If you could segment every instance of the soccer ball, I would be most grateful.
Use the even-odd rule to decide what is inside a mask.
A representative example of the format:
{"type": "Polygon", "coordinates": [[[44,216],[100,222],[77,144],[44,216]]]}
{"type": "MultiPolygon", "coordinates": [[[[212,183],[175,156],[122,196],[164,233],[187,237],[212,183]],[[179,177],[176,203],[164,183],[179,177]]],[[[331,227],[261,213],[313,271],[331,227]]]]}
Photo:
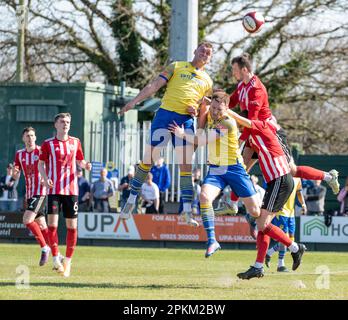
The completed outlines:
{"type": "Polygon", "coordinates": [[[255,33],[259,31],[261,29],[265,22],[263,15],[257,12],[248,12],[243,18],[243,19],[242,23],[245,30],[249,33],[255,33]]]}

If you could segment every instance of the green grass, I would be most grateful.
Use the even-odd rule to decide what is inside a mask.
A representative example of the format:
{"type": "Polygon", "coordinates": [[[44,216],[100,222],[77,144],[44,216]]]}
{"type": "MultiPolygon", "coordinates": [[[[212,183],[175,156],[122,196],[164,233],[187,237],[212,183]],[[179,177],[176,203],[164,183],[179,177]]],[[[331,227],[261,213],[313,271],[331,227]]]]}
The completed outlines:
{"type": "MultiPolygon", "coordinates": [[[[74,255],[71,278],[64,278],[51,270],[51,261],[44,267],[38,267],[39,249],[36,245],[0,244],[0,299],[139,299],[286,299],[348,299],[348,253],[322,252],[306,252],[302,266],[295,272],[280,274],[276,272],[276,256],[270,270],[266,270],[265,278],[244,281],[236,279],[236,273],[243,271],[254,261],[255,251],[221,250],[209,259],[204,259],[203,243],[202,250],[180,249],[162,249],[95,247],[78,247],[74,255]],[[27,266],[30,273],[30,286],[27,290],[16,287],[16,268],[21,265],[27,266]],[[319,265],[330,269],[329,281],[330,289],[321,289],[315,284],[321,281],[317,273],[319,265]]],[[[291,258],[289,253],[286,258],[287,265],[291,268],[291,258]]]]}

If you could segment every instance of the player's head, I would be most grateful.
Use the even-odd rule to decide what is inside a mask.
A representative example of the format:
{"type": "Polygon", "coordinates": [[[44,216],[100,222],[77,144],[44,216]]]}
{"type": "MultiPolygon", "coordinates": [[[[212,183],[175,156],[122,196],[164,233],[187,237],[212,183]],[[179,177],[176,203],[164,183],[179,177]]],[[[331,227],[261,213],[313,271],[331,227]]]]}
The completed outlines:
{"type": "Polygon", "coordinates": [[[163,157],[159,157],[157,161],[155,161],[155,165],[158,167],[161,167],[164,163],[164,158],[163,157]]]}
{"type": "Polygon", "coordinates": [[[100,171],[101,180],[105,180],[107,176],[108,171],[106,170],[108,169],[104,168],[100,171]]]}
{"type": "Polygon", "coordinates": [[[7,166],[7,175],[12,175],[13,170],[14,166],[12,163],[9,163],[7,166]]]}
{"type": "Polygon", "coordinates": [[[32,127],[27,127],[22,130],[22,139],[26,147],[33,147],[35,146],[36,138],[36,133],[34,128],[32,127]]]}
{"type": "Polygon", "coordinates": [[[240,56],[234,57],[231,62],[232,68],[232,72],[237,81],[242,81],[248,74],[252,72],[252,65],[250,56],[246,53],[245,53],[240,56]]]}
{"type": "Polygon", "coordinates": [[[79,178],[83,176],[83,171],[81,167],[79,166],[78,165],[76,169],[77,175],[78,179],[79,178]]]}
{"type": "Polygon", "coordinates": [[[210,114],[212,118],[212,119],[216,120],[220,118],[227,110],[229,105],[230,98],[228,94],[222,90],[218,90],[213,93],[211,103],[210,110],[210,114]]]}
{"type": "Polygon", "coordinates": [[[204,65],[208,64],[210,61],[212,57],[213,53],[213,47],[211,43],[207,42],[201,42],[197,47],[195,51],[194,52],[194,60],[201,62],[204,65]]]}
{"type": "Polygon", "coordinates": [[[152,173],[149,172],[146,178],[146,183],[151,184],[152,184],[153,178],[153,177],[152,173]]]}
{"type": "Polygon", "coordinates": [[[70,113],[60,113],[56,115],[54,119],[54,125],[57,131],[57,133],[66,134],[69,132],[70,128],[71,121],[71,117],[70,113]]]}

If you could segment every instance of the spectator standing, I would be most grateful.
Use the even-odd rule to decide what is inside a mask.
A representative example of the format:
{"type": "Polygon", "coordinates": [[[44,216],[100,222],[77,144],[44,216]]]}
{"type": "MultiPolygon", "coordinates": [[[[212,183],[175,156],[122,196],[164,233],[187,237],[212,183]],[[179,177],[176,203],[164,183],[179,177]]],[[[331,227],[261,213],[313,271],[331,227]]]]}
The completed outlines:
{"type": "Polygon", "coordinates": [[[150,172],[152,173],[153,177],[153,183],[154,183],[158,186],[160,194],[159,207],[159,213],[164,213],[165,191],[170,187],[171,183],[171,178],[169,170],[167,166],[164,161],[164,157],[160,157],[155,163],[155,165],[151,168],[150,172]]]}
{"type": "Polygon", "coordinates": [[[88,181],[84,178],[82,168],[78,167],[77,170],[78,184],[79,194],[78,198],[79,206],[79,211],[84,212],[89,212],[90,210],[91,199],[90,196],[90,185],[88,181]]]}
{"type": "Polygon", "coordinates": [[[13,164],[9,163],[7,167],[7,173],[6,175],[1,177],[0,180],[0,211],[8,211],[12,212],[17,210],[18,194],[17,190],[18,180],[14,179],[13,176],[13,164]]]}
{"type": "Polygon", "coordinates": [[[322,186],[320,180],[315,180],[313,186],[308,187],[307,190],[305,197],[307,208],[307,215],[323,215],[324,211],[325,200],[326,192],[327,191],[326,187],[322,186]]]}
{"type": "Polygon", "coordinates": [[[142,207],[146,207],[146,214],[150,213],[154,214],[155,213],[159,213],[159,202],[160,194],[158,186],[153,182],[153,175],[149,172],[146,179],[141,188],[141,196],[143,200],[143,202],[142,207]]]}
{"type": "Polygon", "coordinates": [[[98,212],[109,212],[110,210],[109,202],[109,198],[113,196],[114,193],[113,184],[108,178],[107,180],[107,171],[104,167],[100,173],[100,179],[93,183],[91,190],[92,195],[94,203],[94,209],[98,212]]]}
{"type": "Polygon", "coordinates": [[[127,176],[123,177],[118,188],[118,190],[122,192],[121,199],[121,207],[123,207],[127,201],[128,197],[129,197],[131,188],[130,189],[132,179],[134,178],[135,170],[134,166],[130,166],[128,169],[127,176]]]}
{"type": "Polygon", "coordinates": [[[348,176],[345,182],[345,185],[341,190],[337,198],[337,199],[340,203],[340,214],[341,216],[345,216],[348,215],[348,176]]]}

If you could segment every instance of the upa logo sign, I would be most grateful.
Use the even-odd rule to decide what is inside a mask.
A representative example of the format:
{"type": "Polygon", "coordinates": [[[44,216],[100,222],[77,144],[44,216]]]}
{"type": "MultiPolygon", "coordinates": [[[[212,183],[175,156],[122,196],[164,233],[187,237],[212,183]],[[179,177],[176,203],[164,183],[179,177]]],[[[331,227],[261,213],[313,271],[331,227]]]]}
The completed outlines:
{"type": "Polygon", "coordinates": [[[119,239],[140,240],[140,236],[136,225],[134,221],[133,217],[127,220],[120,219],[120,215],[113,213],[79,213],[78,222],[78,234],[79,238],[98,239],[119,239]]]}
{"type": "Polygon", "coordinates": [[[348,218],[344,217],[333,217],[331,227],[327,227],[324,222],[324,217],[319,217],[301,216],[301,221],[300,234],[301,232],[300,240],[304,242],[332,243],[348,243],[348,218]]]}

